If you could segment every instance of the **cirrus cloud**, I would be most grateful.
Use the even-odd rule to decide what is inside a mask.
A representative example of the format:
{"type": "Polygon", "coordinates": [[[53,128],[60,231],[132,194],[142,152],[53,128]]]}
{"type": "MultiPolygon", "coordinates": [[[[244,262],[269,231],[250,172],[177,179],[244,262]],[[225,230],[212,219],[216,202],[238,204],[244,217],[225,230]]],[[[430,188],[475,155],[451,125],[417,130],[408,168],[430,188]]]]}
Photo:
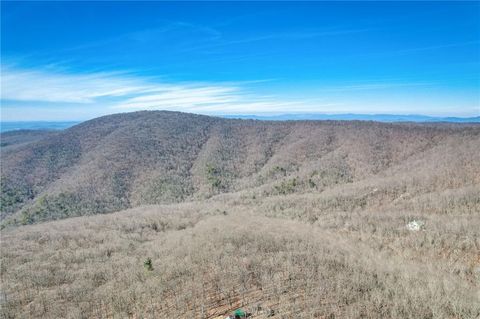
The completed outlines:
{"type": "Polygon", "coordinates": [[[100,105],[118,112],[151,109],[166,109],[190,112],[224,112],[222,113],[261,111],[267,112],[287,110],[294,106],[300,107],[304,104],[300,101],[281,101],[273,97],[253,93],[247,87],[260,81],[254,81],[231,83],[185,82],[161,81],[156,78],[141,76],[126,72],[110,72],[70,73],[52,70],[47,68],[39,69],[27,69],[10,66],[2,66],[1,88],[1,101],[40,103],[82,105],[100,105]]]}

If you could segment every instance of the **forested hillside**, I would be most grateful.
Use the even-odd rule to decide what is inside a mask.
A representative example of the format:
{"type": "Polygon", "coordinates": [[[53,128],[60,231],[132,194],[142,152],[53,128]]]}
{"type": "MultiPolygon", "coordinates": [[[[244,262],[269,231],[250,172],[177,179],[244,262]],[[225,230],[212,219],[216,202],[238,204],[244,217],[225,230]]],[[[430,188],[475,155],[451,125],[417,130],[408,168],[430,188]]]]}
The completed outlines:
{"type": "Polygon", "coordinates": [[[1,206],[3,225],[31,223],[74,216],[111,212],[146,204],[170,203],[197,200],[225,194],[241,198],[275,198],[281,201],[281,197],[290,194],[313,196],[323,210],[356,210],[368,207],[384,207],[434,209],[447,210],[453,208],[468,211],[479,208],[480,160],[480,126],[476,124],[438,124],[386,123],[351,121],[292,121],[278,122],[226,119],[174,112],[146,111],[106,116],[85,122],[63,131],[38,134],[27,131],[15,133],[17,144],[11,145],[9,134],[2,134],[1,206]]]}
{"type": "Polygon", "coordinates": [[[19,132],[2,135],[2,217],[0,314],[4,318],[170,318],[222,319],[239,307],[255,318],[479,318],[478,290],[480,279],[480,126],[476,124],[430,124],[323,121],[274,122],[226,119],[171,112],[139,112],[107,116],[83,123],[61,132],[19,132]]]}

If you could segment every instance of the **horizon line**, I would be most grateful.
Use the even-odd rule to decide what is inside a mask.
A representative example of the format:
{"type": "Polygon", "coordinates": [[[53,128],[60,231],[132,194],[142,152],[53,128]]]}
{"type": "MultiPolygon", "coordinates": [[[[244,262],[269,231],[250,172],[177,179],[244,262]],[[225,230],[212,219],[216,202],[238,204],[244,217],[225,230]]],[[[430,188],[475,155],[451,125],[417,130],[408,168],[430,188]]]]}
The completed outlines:
{"type": "MultiPolygon", "coordinates": [[[[475,119],[480,119],[480,111],[478,115],[467,116],[455,115],[432,115],[417,113],[409,113],[405,114],[397,113],[360,113],[350,112],[346,113],[304,112],[272,113],[253,113],[243,114],[239,113],[235,114],[212,114],[166,110],[137,110],[139,111],[113,113],[109,114],[99,115],[94,117],[83,119],[71,119],[57,120],[53,119],[37,120],[2,120],[0,117],[0,123],[65,123],[69,122],[74,123],[79,123],[107,116],[123,114],[129,114],[143,112],[165,112],[189,114],[201,115],[205,116],[236,119],[263,118],[267,119],[270,118],[278,118],[292,116],[290,117],[313,116],[358,116],[377,117],[381,116],[392,117],[422,117],[428,119],[458,119],[462,120],[475,119]]],[[[297,120],[309,120],[300,118],[297,120]]],[[[357,120],[355,119],[345,119],[348,120],[357,120]]]]}

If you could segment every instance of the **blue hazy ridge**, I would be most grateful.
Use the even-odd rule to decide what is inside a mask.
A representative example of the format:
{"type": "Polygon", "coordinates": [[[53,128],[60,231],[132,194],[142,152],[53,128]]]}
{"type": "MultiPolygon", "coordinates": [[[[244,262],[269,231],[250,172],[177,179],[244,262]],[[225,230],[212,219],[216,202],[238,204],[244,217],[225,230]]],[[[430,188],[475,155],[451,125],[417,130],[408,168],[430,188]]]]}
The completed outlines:
{"type": "Polygon", "coordinates": [[[0,122],[0,132],[14,131],[19,130],[62,130],[70,127],[80,122],[76,121],[57,122],[51,121],[29,121],[15,122],[0,122]]]}

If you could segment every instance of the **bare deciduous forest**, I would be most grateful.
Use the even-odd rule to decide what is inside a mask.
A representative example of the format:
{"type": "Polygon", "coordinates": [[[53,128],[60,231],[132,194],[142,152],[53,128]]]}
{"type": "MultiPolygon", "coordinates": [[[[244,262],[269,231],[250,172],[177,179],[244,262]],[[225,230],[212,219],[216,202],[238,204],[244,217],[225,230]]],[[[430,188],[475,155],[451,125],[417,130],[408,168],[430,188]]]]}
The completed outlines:
{"type": "Polygon", "coordinates": [[[1,316],[7,318],[221,318],[241,306],[255,318],[478,318],[480,314],[480,130],[479,124],[417,123],[386,123],[351,121],[294,121],[276,122],[226,119],[172,112],[137,112],[103,117],[80,124],[64,131],[33,134],[25,132],[2,134],[1,219],[1,316]]]}

